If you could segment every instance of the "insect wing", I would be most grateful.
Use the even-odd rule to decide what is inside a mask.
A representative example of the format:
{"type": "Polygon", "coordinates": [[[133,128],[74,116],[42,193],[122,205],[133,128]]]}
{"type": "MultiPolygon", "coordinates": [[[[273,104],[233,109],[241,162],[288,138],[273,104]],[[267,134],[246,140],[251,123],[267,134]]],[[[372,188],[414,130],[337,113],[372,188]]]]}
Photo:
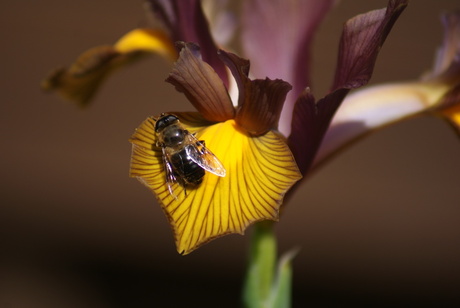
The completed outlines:
{"type": "Polygon", "coordinates": [[[164,147],[163,146],[162,151],[163,155],[162,155],[166,177],[166,183],[170,194],[177,200],[177,196],[174,194],[172,185],[177,181],[176,177],[175,177],[172,165],[169,160],[169,156],[164,147]]]}
{"type": "Polygon", "coordinates": [[[186,152],[189,157],[203,169],[216,175],[222,177],[226,176],[226,170],[220,161],[210,150],[206,148],[204,144],[192,135],[188,135],[188,144],[186,147],[186,152]]]}

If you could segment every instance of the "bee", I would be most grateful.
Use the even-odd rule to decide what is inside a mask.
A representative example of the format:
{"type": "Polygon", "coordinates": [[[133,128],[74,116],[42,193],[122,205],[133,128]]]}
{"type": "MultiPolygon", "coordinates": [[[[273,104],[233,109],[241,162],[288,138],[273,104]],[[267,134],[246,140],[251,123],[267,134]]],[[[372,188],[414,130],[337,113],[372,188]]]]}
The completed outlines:
{"type": "Polygon", "coordinates": [[[205,147],[205,142],[199,140],[192,134],[182,126],[177,116],[170,114],[161,114],[155,124],[155,131],[158,139],[156,146],[161,148],[168,189],[171,195],[176,198],[173,192],[172,184],[177,182],[184,187],[185,195],[187,187],[195,188],[201,184],[205,175],[205,171],[207,171],[221,177],[226,176],[226,170],[219,160],[210,150],[205,147]]]}

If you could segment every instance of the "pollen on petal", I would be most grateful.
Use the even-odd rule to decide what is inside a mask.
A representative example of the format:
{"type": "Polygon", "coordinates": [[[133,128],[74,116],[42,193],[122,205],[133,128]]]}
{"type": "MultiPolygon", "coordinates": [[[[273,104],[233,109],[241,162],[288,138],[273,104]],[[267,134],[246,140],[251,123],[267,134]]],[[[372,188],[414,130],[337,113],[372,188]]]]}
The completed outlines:
{"type": "Polygon", "coordinates": [[[130,140],[133,145],[133,151],[131,163],[131,176],[138,177],[156,196],[170,222],[175,235],[177,249],[179,253],[186,254],[215,238],[232,233],[242,234],[251,223],[262,220],[277,220],[280,206],[286,192],[301,176],[293,157],[282,136],[271,131],[261,137],[249,137],[238,128],[233,119],[206,127],[187,127],[190,132],[195,132],[198,139],[205,141],[205,145],[222,163],[226,169],[226,176],[222,177],[206,172],[203,182],[195,189],[187,188],[185,192],[183,187],[176,183],[172,188],[176,197],[172,196],[168,190],[160,149],[155,148],[154,119],[147,119],[136,131],[130,140]]]}

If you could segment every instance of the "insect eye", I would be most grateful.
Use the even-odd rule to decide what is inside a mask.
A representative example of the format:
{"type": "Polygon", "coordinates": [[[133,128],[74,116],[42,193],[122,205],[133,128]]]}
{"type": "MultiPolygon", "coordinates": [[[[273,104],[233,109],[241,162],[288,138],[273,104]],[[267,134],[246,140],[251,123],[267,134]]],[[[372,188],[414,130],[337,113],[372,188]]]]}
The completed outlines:
{"type": "Polygon", "coordinates": [[[178,119],[176,116],[172,115],[165,115],[167,116],[163,116],[158,119],[155,125],[155,131],[158,132],[165,128],[167,126],[177,121],[178,119]]]}
{"type": "Polygon", "coordinates": [[[161,118],[155,123],[155,131],[158,132],[164,128],[165,126],[164,120],[165,119],[161,118]]]}
{"type": "Polygon", "coordinates": [[[173,123],[177,121],[179,119],[175,116],[173,115],[169,115],[163,120],[165,120],[165,124],[168,125],[173,123]]]}

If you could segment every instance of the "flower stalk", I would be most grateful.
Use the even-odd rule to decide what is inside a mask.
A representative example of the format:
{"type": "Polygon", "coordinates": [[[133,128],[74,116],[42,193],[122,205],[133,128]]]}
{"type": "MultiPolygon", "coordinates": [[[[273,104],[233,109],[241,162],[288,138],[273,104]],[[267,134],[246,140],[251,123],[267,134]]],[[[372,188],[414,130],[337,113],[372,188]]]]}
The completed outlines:
{"type": "Polygon", "coordinates": [[[283,308],[291,307],[292,292],[291,288],[292,282],[292,269],[291,262],[298,250],[292,250],[281,257],[277,264],[277,245],[276,236],[274,230],[274,222],[270,221],[264,221],[255,224],[250,244],[250,250],[247,271],[243,291],[243,302],[246,308],[283,308]]]}

